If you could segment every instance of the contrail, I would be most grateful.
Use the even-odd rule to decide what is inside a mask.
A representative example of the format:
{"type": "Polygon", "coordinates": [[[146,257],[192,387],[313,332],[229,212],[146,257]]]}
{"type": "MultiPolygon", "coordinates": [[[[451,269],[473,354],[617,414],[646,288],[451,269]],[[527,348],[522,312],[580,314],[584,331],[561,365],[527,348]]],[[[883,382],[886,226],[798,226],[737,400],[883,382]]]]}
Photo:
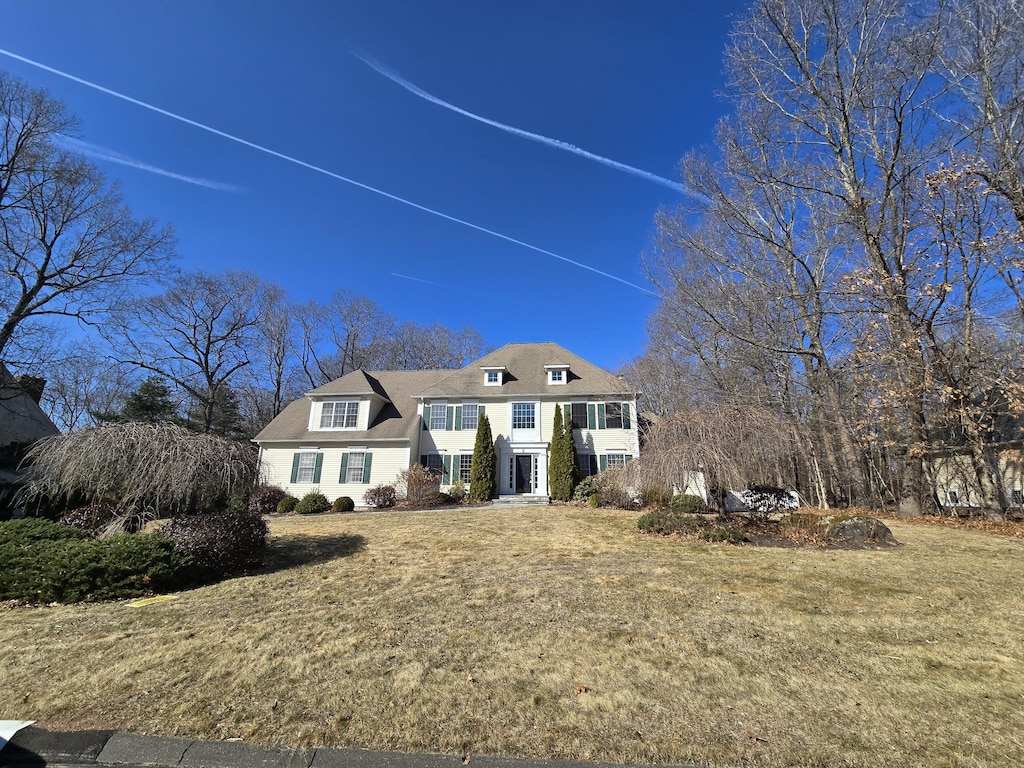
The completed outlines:
{"type": "Polygon", "coordinates": [[[657,297],[655,293],[627,280],[548,250],[414,202],[277,151],[249,141],[105,87],[0,48],[0,55],[4,55],[27,64],[125,101],[258,151],[352,185],[424,212],[467,227],[548,256],[615,281],[635,289],[647,295],[657,297]]]}
{"type": "Polygon", "coordinates": [[[89,157],[119,164],[169,178],[185,182],[217,191],[234,192],[241,192],[241,188],[233,185],[176,173],[135,159],[118,152],[87,142],[71,137],[62,135],[58,138],[61,143],[78,152],[89,157]]]}
{"type": "Polygon", "coordinates": [[[610,167],[668,187],[678,192],[684,192],[683,188],[678,182],[591,152],[570,143],[528,131],[478,115],[441,99],[420,88],[378,62],[358,53],[352,54],[375,71],[420,98],[474,120],[499,129],[519,137],[531,140],[584,157],[610,167]]]}
{"type": "Polygon", "coordinates": [[[444,287],[444,286],[436,282],[403,274],[391,272],[390,274],[393,276],[409,280],[440,287],[444,287]]]}

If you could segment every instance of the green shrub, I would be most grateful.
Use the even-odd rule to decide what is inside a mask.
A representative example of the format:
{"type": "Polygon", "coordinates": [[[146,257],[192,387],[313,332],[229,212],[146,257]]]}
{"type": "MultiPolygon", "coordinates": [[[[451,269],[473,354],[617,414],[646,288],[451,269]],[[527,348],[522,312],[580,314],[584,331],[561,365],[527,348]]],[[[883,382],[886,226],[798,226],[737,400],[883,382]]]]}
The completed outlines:
{"type": "Polygon", "coordinates": [[[448,494],[455,503],[460,503],[466,498],[466,492],[465,485],[461,479],[457,479],[450,486],[448,494]]]}
{"type": "Polygon", "coordinates": [[[599,492],[600,488],[597,476],[593,475],[586,476],[576,485],[572,495],[572,500],[579,502],[588,502],[591,496],[599,492]]]}
{"type": "Polygon", "coordinates": [[[587,503],[590,508],[597,508],[600,506],[601,500],[599,493],[591,493],[587,500],[587,503]]]}
{"type": "Polygon", "coordinates": [[[259,516],[247,513],[215,513],[211,514],[183,515],[174,518],[159,530],[172,541],[176,551],[189,558],[199,571],[197,575],[206,578],[219,575],[236,573],[260,564],[265,554],[269,532],[266,522],[259,516]]]}
{"type": "Polygon", "coordinates": [[[280,504],[283,500],[289,497],[288,493],[278,486],[270,485],[259,485],[253,491],[249,499],[248,510],[251,514],[260,515],[269,515],[277,512],[280,504]]]}
{"type": "Polygon", "coordinates": [[[331,504],[321,492],[317,491],[312,491],[303,496],[294,507],[294,511],[298,514],[312,514],[325,512],[331,508],[331,504]]]}
{"type": "Polygon", "coordinates": [[[719,524],[705,527],[701,530],[699,535],[701,539],[714,543],[723,543],[738,544],[749,540],[741,529],[734,525],[728,524],[719,524]]]}
{"type": "Polygon", "coordinates": [[[394,507],[397,502],[397,493],[394,486],[382,484],[368,490],[364,495],[364,501],[368,504],[378,509],[394,507]]]}
{"type": "Polygon", "coordinates": [[[276,510],[278,514],[290,514],[295,510],[298,500],[296,497],[289,495],[283,498],[278,504],[276,510]]]}
{"type": "Polygon", "coordinates": [[[669,502],[669,506],[675,511],[682,513],[695,514],[704,514],[707,510],[707,505],[702,497],[694,494],[680,494],[672,497],[669,502]]]}
{"type": "Polygon", "coordinates": [[[350,512],[354,511],[355,507],[353,499],[347,496],[341,496],[334,501],[331,507],[332,511],[338,513],[350,512]]]}
{"type": "Polygon", "coordinates": [[[672,497],[671,490],[663,486],[655,486],[645,488],[641,491],[640,496],[641,507],[646,508],[660,508],[668,505],[672,497]]]}
{"type": "Polygon", "coordinates": [[[94,601],[134,597],[154,592],[170,591],[192,584],[192,572],[188,559],[176,552],[171,541],[163,535],[147,534],[125,534],[102,540],[86,539],[86,532],[40,520],[19,520],[0,524],[0,599],[37,603],[94,601]]]}

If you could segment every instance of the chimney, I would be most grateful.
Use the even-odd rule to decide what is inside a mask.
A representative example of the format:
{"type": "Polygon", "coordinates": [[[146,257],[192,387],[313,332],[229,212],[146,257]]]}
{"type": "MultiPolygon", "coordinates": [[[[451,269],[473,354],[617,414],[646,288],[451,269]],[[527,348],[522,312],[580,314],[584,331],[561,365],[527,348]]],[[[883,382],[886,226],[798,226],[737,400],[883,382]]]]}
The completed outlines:
{"type": "Polygon", "coordinates": [[[16,381],[25,393],[38,405],[40,402],[46,383],[46,379],[38,377],[21,374],[16,377],[16,381]]]}

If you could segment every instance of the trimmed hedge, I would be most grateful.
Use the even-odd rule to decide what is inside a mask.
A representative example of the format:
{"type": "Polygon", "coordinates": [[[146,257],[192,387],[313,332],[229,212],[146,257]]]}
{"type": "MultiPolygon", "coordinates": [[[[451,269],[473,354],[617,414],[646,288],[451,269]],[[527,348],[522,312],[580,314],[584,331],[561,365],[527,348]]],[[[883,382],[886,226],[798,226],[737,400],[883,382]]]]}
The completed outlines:
{"type": "Polygon", "coordinates": [[[353,512],[355,508],[354,501],[351,497],[345,496],[341,496],[334,500],[331,508],[333,512],[340,513],[353,512]]]}
{"type": "Polygon", "coordinates": [[[192,583],[192,570],[187,558],[175,550],[171,541],[164,536],[153,534],[125,534],[101,540],[87,539],[87,532],[39,519],[26,519],[0,523],[0,599],[37,603],[59,602],[64,603],[129,598],[156,592],[174,591],[192,583]]]}
{"type": "Polygon", "coordinates": [[[297,505],[298,500],[295,496],[287,495],[278,503],[276,510],[278,514],[288,514],[292,513],[297,505]]]}
{"type": "Polygon", "coordinates": [[[262,517],[245,512],[186,515],[173,518],[159,531],[171,540],[177,553],[188,557],[198,570],[197,575],[206,578],[227,574],[237,573],[261,564],[266,550],[270,530],[262,517]]]}

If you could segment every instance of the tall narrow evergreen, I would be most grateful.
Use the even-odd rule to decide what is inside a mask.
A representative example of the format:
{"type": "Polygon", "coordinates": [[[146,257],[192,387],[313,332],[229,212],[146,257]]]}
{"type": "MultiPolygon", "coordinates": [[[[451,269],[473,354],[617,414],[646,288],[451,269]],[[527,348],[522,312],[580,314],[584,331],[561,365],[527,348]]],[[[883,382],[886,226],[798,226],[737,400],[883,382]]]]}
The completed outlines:
{"type": "Polygon", "coordinates": [[[479,418],[474,449],[471,466],[471,478],[469,496],[472,500],[485,501],[494,498],[497,494],[497,462],[491,430],[487,414],[482,414],[479,418]]]}
{"type": "Polygon", "coordinates": [[[576,450],[576,446],[573,434],[573,428],[571,416],[564,420],[566,458],[568,465],[568,479],[569,491],[568,498],[572,498],[572,494],[579,481],[580,473],[579,459],[576,450]]]}
{"type": "MultiPolygon", "coordinates": [[[[574,460],[574,453],[571,432],[567,431],[563,422],[561,406],[556,405],[549,452],[549,469],[548,478],[550,495],[553,500],[566,501],[570,499],[573,490],[574,460]]],[[[571,430],[571,420],[569,424],[571,430]]]]}

